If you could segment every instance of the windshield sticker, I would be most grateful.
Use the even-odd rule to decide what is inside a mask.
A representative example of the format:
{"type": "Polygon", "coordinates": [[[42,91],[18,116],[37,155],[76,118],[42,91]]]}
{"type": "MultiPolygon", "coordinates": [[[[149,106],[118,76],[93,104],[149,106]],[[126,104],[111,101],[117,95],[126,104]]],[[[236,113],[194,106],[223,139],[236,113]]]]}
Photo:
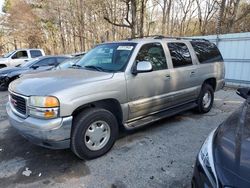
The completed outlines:
{"type": "Polygon", "coordinates": [[[133,46],[118,46],[117,50],[126,50],[131,51],[133,48],[133,46]]]}

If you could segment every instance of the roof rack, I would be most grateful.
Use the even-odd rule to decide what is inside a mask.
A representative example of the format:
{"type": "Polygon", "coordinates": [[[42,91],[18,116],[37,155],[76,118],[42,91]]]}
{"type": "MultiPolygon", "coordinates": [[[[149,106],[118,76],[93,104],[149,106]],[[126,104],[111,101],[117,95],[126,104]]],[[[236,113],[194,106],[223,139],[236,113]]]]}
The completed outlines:
{"type": "Polygon", "coordinates": [[[150,35],[141,37],[128,38],[127,40],[139,39],[146,38],[161,39],[172,39],[181,40],[185,40],[200,41],[208,41],[207,39],[199,38],[195,38],[179,37],[174,37],[159,35],[150,35]]]}

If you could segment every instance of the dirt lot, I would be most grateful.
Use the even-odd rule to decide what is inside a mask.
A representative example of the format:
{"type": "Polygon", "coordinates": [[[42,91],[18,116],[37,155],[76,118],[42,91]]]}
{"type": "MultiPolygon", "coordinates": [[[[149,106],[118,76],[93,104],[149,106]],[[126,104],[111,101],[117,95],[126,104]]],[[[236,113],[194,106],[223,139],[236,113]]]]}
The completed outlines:
{"type": "Polygon", "coordinates": [[[233,90],[226,90],[216,93],[214,107],[209,114],[201,115],[197,114],[191,111],[160,121],[140,130],[130,134],[124,133],[109,153],[102,157],[91,161],[83,161],[79,160],[72,154],[70,150],[48,150],[32,144],[28,142],[16,133],[16,131],[9,126],[8,121],[4,120],[6,117],[4,106],[7,99],[7,93],[0,93],[0,117],[2,121],[0,123],[0,187],[72,187],[91,187],[89,188],[104,187],[110,188],[157,187],[190,187],[191,178],[196,155],[202,143],[210,131],[217,127],[230,113],[240,106],[242,99],[237,96],[233,90]],[[28,177],[22,174],[27,173],[28,177]]]}

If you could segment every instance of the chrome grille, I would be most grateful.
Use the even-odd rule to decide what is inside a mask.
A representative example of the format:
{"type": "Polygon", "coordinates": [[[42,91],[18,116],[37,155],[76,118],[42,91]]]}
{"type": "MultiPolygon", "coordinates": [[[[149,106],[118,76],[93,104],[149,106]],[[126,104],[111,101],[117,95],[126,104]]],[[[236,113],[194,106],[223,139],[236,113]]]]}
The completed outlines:
{"type": "Polygon", "coordinates": [[[10,96],[10,102],[13,108],[19,113],[25,116],[26,114],[26,99],[24,97],[11,93],[10,96]]]}

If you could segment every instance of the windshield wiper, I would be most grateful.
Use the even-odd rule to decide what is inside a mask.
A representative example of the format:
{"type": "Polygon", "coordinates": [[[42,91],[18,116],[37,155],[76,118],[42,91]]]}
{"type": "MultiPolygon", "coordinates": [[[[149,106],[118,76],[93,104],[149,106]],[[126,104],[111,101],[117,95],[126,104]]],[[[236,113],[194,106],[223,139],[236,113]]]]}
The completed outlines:
{"type": "Polygon", "coordinates": [[[82,66],[77,64],[73,64],[72,66],[71,64],[71,68],[82,68],[82,66]]]}
{"type": "Polygon", "coordinates": [[[84,68],[97,70],[98,71],[103,71],[101,72],[109,71],[103,68],[98,66],[88,65],[86,66],[84,66],[84,68]]]}

